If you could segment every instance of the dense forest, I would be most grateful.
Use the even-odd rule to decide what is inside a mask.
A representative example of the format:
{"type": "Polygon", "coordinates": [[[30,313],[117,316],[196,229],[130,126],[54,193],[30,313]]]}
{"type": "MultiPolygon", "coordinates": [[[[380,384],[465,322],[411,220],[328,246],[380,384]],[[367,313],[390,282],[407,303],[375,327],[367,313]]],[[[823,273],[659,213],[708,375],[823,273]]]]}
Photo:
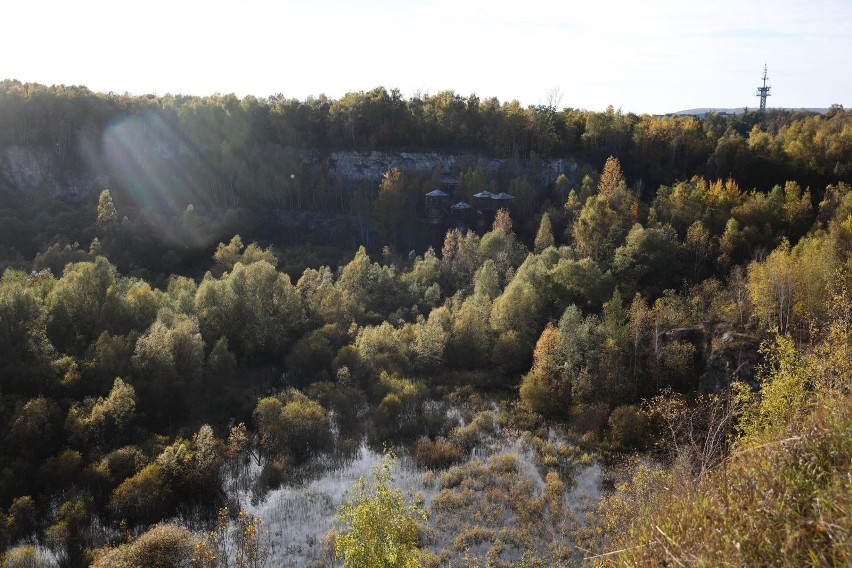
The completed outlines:
{"type": "MultiPolygon", "coordinates": [[[[33,203],[32,195],[49,194],[67,201],[96,200],[101,189],[108,187],[123,216],[128,216],[127,258],[111,259],[127,273],[133,264],[167,274],[191,264],[200,272],[212,246],[238,233],[248,240],[338,246],[349,252],[364,244],[372,254],[391,243],[401,254],[426,248],[416,229],[423,212],[423,196],[448,175],[457,179],[453,198],[468,200],[479,191],[506,192],[518,198],[512,216],[524,243],[531,245],[543,207],[560,211],[572,187],[581,201],[597,186],[595,178],[610,155],[619,159],[630,188],[644,205],[650,204],[662,184],[670,187],[698,176],[710,181],[733,179],[743,191],[768,191],[791,180],[810,190],[815,207],[829,184],[852,181],[852,148],[849,113],[836,105],[825,115],[785,111],[697,117],[624,114],[611,108],[601,113],[547,106],[529,107],[447,92],[403,99],[399,92],[379,88],[333,100],[321,96],[302,101],[273,97],[264,100],[223,94],[209,97],[94,94],[83,87],[47,86],[6,80],[0,83],[0,148],[4,148],[0,184],[5,196],[0,215],[0,253],[18,252],[29,261],[46,243],[88,244],[94,236],[82,212],[63,210],[55,203],[33,203]],[[377,190],[381,172],[372,179],[352,180],[335,169],[335,152],[446,152],[461,156],[454,171],[404,171],[399,183],[383,198],[377,190]],[[281,216],[317,216],[341,230],[318,230],[315,225],[288,232],[281,227],[281,216]],[[543,167],[555,161],[562,165],[563,180],[543,167]],[[10,188],[27,188],[26,200],[10,188]]],[[[327,262],[341,263],[340,254],[325,258],[327,262]]],[[[295,267],[287,272],[295,279],[302,271],[295,267]]]]}
{"type": "Polygon", "coordinates": [[[328,534],[314,535],[327,555],[309,565],[383,566],[636,564],[833,565],[848,563],[852,549],[850,338],[852,330],[852,114],[837,106],[824,115],[783,111],[697,117],[638,115],[519,105],[446,92],[409,98],[381,88],[333,99],[99,95],[81,87],[0,82],[0,509],[0,558],[3,566],[276,566],[277,551],[262,519],[243,510],[281,487],[300,487],[328,462],[350,460],[364,445],[387,454],[370,479],[358,481],[328,534]],[[482,230],[446,230],[434,244],[423,223],[425,194],[440,186],[462,201],[485,189],[515,195],[510,207],[493,212],[482,230]],[[388,170],[377,180],[331,175],[334,151],[379,152],[444,152],[465,156],[454,170],[388,170]],[[565,501],[581,463],[604,466],[601,498],[577,508],[565,501]],[[394,483],[395,462],[404,458],[420,467],[429,496],[406,496],[394,483]],[[335,237],[282,229],[282,218],[303,213],[324,227],[337,226],[335,237]],[[511,438],[529,449],[535,484],[516,449],[482,457],[482,443],[511,438]],[[564,165],[550,179],[545,162],[564,165]]]}

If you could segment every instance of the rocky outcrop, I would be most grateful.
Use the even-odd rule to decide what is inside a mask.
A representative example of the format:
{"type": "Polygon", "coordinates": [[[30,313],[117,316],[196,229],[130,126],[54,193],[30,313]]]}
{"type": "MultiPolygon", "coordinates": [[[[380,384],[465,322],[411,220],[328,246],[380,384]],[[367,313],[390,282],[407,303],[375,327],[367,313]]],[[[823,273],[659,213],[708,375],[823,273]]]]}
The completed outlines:
{"type": "MultiPolygon", "coordinates": [[[[299,153],[303,160],[318,165],[324,160],[328,160],[329,172],[332,176],[355,181],[378,181],[388,169],[395,167],[403,171],[430,172],[437,167],[446,174],[459,173],[467,168],[478,164],[488,173],[493,173],[506,164],[506,160],[488,158],[482,155],[465,153],[456,154],[436,152],[408,152],[378,151],[363,152],[349,151],[338,151],[325,154],[314,151],[303,151],[299,153]]],[[[543,160],[540,164],[540,182],[545,185],[553,182],[560,173],[573,173],[578,169],[575,163],[561,159],[557,160],[543,160]]],[[[526,164],[512,163],[518,174],[526,170],[526,164]]]]}
{"type": "Polygon", "coordinates": [[[761,340],[753,335],[736,331],[729,325],[719,325],[714,328],[710,349],[705,358],[704,370],[699,379],[699,389],[704,392],[716,392],[726,387],[733,381],[742,381],[748,383],[754,383],[756,379],[756,369],[761,359],[759,352],[761,340]]]}
{"type": "Polygon", "coordinates": [[[672,329],[665,332],[662,337],[663,343],[680,342],[689,343],[695,347],[695,367],[698,379],[697,389],[701,392],[717,392],[729,386],[732,381],[755,382],[756,367],[760,360],[759,349],[761,341],[758,337],[734,330],[730,324],[715,324],[707,322],[699,325],[672,329]]]}
{"type": "Polygon", "coordinates": [[[460,160],[460,156],[433,152],[423,153],[399,152],[400,153],[375,151],[366,153],[354,152],[332,152],[328,157],[331,175],[353,180],[371,180],[380,179],[387,170],[394,167],[404,171],[415,171],[423,173],[431,171],[437,167],[446,172],[452,171],[460,160]]]}
{"type": "Polygon", "coordinates": [[[96,175],[78,171],[71,173],[68,168],[63,168],[60,159],[56,154],[42,148],[18,146],[13,145],[0,149],[0,175],[16,190],[22,193],[40,193],[71,200],[83,199],[96,184],[96,175]]]}
{"type": "MultiPolygon", "coordinates": [[[[347,151],[324,152],[290,148],[286,153],[315,171],[327,166],[330,177],[346,181],[378,183],[386,171],[391,168],[427,174],[438,167],[444,176],[457,177],[469,167],[480,165],[488,175],[502,168],[508,168],[511,176],[527,176],[529,164],[524,161],[512,161],[493,159],[482,155],[466,153],[371,151],[367,152],[347,151]]],[[[86,163],[63,164],[58,155],[43,147],[8,146],[0,150],[0,173],[14,189],[22,193],[40,192],[72,200],[84,198],[90,191],[98,191],[106,186],[101,182],[114,168],[109,155],[87,155],[86,163]]],[[[189,149],[173,140],[153,137],[145,139],[145,151],[151,154],[147,158],[158,157],[164,161],[167,171],[180,166],[181,160],[191,154],[189,149]]],[[[552,184],[560,173],[572,174],[578,170],[575,162],[560,160],[541,160],[537,166],[540,187],[552,184]]]]}

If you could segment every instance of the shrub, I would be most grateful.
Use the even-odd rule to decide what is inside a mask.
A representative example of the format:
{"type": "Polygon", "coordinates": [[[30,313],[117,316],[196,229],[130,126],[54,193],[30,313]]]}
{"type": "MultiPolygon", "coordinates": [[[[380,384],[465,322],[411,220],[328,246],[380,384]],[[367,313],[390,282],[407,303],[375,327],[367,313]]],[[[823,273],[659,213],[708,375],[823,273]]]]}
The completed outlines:
{"type": "Polygon", "coordinates": [[[713,471],[696,483],[678,482],[683,477],[673,476],[647,491],[645,497],[630,490],[620,504],[641,501],[654,504],[619,516],[628,521],[606,533],[620,535],[609,545],[620,553],[598,558],[602,564],[616,566],[715,565],[723,558],[726,565],[747,566],[846,566],[852,558],[852,491],[848,482],[852,472],[852,398],[844,393],[824,401],[809,413],[759,445],[739,444],[722,467],[713,471]]]}
{"type": "Polygon", "coordinates": [[[426,519],[426,512],[418,505],[406,502],[401,490],[395,488],[391,471],[393,464],[393,455],[386,455],[373,471],[374,482],[369,483],[361,477],[352,489],[352,498],[340,507],[337,520],[345,525],[345,529],[336,537],[335,550],[337,558],[342,560],[345,568],[373,567],[378,568],[406,568],[419,566],[420,553],[418,546],[422,524],[426,519]]]}
{"type": "Polygon", "coordinates": [[[496,422],[494,413],[488,410],[477,413],[474,417],[468,424],[454,428],[450,433],[451,440],[462,449],[468,452],[474,449],[477,445],[482,443],[489,437],[495,434],[496,430],[496,422]]]}
{"type": "Polygon", "coordinates": [[[274,546],[271,537],[271,531],[264,528],[262,519],[248,514],[243,510],[239,511],[235,519],[231,519],[229,508],[219,509],[216,527],[203,538],[196,546],[192,561],[195,568],[216,568],[233,566],[239,568],[264,568],[271,565],[274,546]]]}
{"type": "Polygon", "coordinates": [[[172,489],[163,467],[157,464],[150,464],[120,484],[113,492],[109,502],[109,509],[115,519],[125,520],[132,525],[156,522],[168,514],[173,504],[173,496],[172,489]]]}
{"type": "Polygon", "coordinates": [[[193,559],[196,543],[191,533],[184,527],[170,523],[157,524],[130,543],[121,545],[115,548],[103,550],[97,554],[91,568],[140,568],[145,567],[172,568],[184,568],[193,559]]]}
{"type": "Polygon", "coordinates": [[[266,463],[262,470],[258,480],[258,489],[261,491],[276,489],[286,482],[290,477],[292,473],[292,465],[287,458],[277,458],[266,463]]]}
{"type": "Polygon", "coordinates": [[[254,418],[259,430],[261,448],[266,455],[273,457],[288,455],[296,462],[304,461],[315,454],[327,449],[331,441],[328,412],[320,405],[295,389],[290,389],[274,397],[266,397],[258,401],[254,413],[254,418]]]}
{"type": "Polygon", "coordinates": [[[419,467],[426,469],[443,469],[458,462],[462,456],[461,448],[454,442],[444,439],[439,439],[431,440],[426,437],[422,437],[415,442],[412,454],[415,461],[419,467]]]}
{"type": "Polygon", "coordinates": [[[644,411],[634,406],[623,405],[615,408],[611,414],[608,421],[610,440],[614,447],[620,449],[635,449],[644,447],[648,443],[651,424],[650,419],[644,411]]]}
{"type": "Polygon", "coordinates": [[[34,546],[30,545],[13,549],[0,556],[0,565],[4,568],[39,568],[46,567],[51,565],[41,552],[34,546]]]}

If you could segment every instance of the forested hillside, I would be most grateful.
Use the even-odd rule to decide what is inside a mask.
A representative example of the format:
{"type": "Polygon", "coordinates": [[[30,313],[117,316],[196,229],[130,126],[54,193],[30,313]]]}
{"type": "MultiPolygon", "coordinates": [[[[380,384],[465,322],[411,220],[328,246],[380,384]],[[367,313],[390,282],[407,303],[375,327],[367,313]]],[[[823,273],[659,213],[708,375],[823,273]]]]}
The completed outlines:
{"type": "MultiPolygon", "coordinates": [[[[0,83],[0,187],[6,187],[0,237],[7,250],[12,247],[28,259],[53,240],[88,245],[94,234],[56,203],[31,203],[38,196],[60,197],[64,202],[94,201],[102,189],[109,186],[133,236],[129,243],[134,264],[164,272],[209,256],[209,249],[238,232],[246,238],[339,245],[349,251],[364,243],[375,253],[388,243],[386,226],[395,224],[394,243],[401,254],[427,244],[415,228],[423,210],[423,194],[435,188],[445,175],[457,179],[454,198],[468,200],[479,191],[506,192],[518,197],[513,217],[525,243],[531,244],[543,205],[561,210],[571,188],[594,189],[594,177],[609,156],[618,157],[631,190],[646,204],[652,201],[659,187],[700,176],[710,181],[734,179],[743,190],[768,191],[791,180],[812,191],[817,206],[827,185],[852,178],[849,114],[837,106],[825,115],[779,111],[701,117],[626,115],[611,108],[603,113],[543,106],[523,108],[519,104],[446,92],[404,99],[398,91],[379,88],[333,100],[321,96],[301,101],[280,97],[239,99],[232,95],[139,97],[92,93],[83,87],[47,86],[6,80],[0,83]],[[372,179],[354,181],[336,162],[336,152],[443,152],[460,156],[453,171],[403,171],[392,219],[375,219],[379,173],[372,179]],[[564,182],[542,168],[555,161],[563,164],[564,182]],[[297,229],[282,228],[282,216],[294,222],[297,229]]],[[[126,270],[132,263],[113,259],[126,270]]]]}
{"type": "Polygon", "coordinates": [[[723,556],[731,565],[844,564],[850,555],[849,330],[852,323],[852,114],[836,107],[825,115],[774,112],[698,118],[533,107],[444,93],[407,98],[381,88],[336,99],[134,97],[3,81],[0,97],[0,438],[0,559],[8,566],[276,565],[282,557],[259,517],[238,512],[280,487],[302,487],[332,462],[352,460],[361,447],[391,448],[422,470],[427,494],[407,499],[394,490],[390,465],[378,469],[375,483],[356,485],[355,502],[341,508],[334,530],[310,540],[327,555],[309,565],[359,564],[355,543],[370,541],[358,519],[399,515],[397,548],[380,553],[389,565],[551,566],[583,563],[715,563],[723,556]],[[382,179],[357,181],[330,175],[332,151],[437,151],[466,156],[454,170],[404,171],[390,167],[382,179]],[[516,196],[480,230],[449,230],[434,237],[424,223],[426,194],[441,186],[460,201],[486,189],[516,196]],[[581,508],[567,501],[582,467],[595,463],[603,470],[603,497],[581,508]],[[283,227],[296,213],[309,215],[297,231],[283,227]],[[547,178],[544,163],[564,163],[564,170],[547,178]],[[336,237],[318,236],[332,224],[336,237]]]}

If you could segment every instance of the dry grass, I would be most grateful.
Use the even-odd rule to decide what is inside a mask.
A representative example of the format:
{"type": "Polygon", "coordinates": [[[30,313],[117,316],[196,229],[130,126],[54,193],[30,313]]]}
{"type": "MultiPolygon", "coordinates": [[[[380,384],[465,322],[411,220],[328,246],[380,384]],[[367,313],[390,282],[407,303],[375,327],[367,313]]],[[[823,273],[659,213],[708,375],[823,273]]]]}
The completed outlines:
{"type": "Polygon", "coordinates": [[[515,567],[524,556],[536,555],[548,566],[563,565],[574,551],[565,534],[574,521],[564,501],[566,484],[555,470],[549,471],[543,485],[530,478],[523,470],[517,454],[498,454],[486,460],[474,460],[442,472],[437,478],[440,491],[432,500],[430,511],[430,522],[439,540],[452,542],[451,547],[440,551],[432,559],[433,565],[515,567]]]}
{"type": "Polygon", "coordinates": [[[852,566],[852,396],[841,394],[819,402],[805,418],[764,443],[734,450],[726,460],[698,484],[680,483],[676,472],[651,476],[622,488],[624,497],[632,493],[635,502],[644,503],[633,510],[619,510],[614,506],[626,502],[615,495],[607,502],[610,527],[619,537],[610,542],[610,554],[588,558],[592,564],[607,566],[852,566]]]}
{"type": "Polygon", "coordinates": [[[462,457],[462,450],[455,442],[444,439],[438,439],[432,440],[426,437],[421,437],[415,443],[412,452],[413,458],[420,468],[433,470],[446,468],[460,461],[462,457]]]}

